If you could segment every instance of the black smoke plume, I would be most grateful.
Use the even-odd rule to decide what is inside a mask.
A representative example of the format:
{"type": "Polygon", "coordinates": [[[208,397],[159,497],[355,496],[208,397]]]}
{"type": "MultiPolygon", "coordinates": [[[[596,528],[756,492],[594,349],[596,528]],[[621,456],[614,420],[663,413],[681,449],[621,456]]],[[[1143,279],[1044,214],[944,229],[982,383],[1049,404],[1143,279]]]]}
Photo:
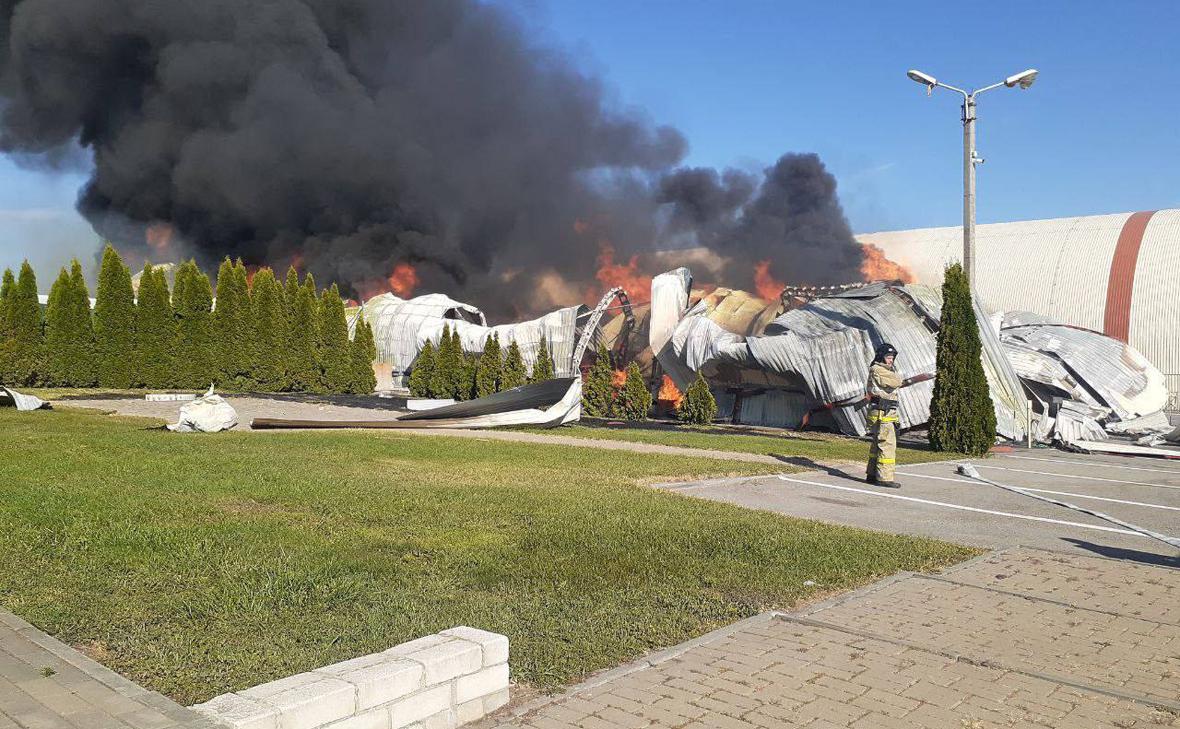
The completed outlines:
{"type": "Polygon", "coordinates": [[[608,239],[623,254],[691,238],[728,256],[733,274],[748,280],[751,261],[774,260],[779,277],[817,283],[854,278],[860,255],[835,198],[835,182],[814,156],[784,157],[760,185],[747,173],[676,169],[687,148],[680,132],[610,103],[600,81],[579,71],[563,54],[529,40],[523,24],[504,9],[471,0],[392,2],[388,0],[0,0],[0,151],[52,165],[82,149],[92,158],[92,176],[79,195],[78,207],[99,233],[136,259],[194,255],[208,268],[225,255],[280,268],[296,260],[322,283],[335,279],[353,294],[370,293],[403,261],[417,267],[421,290],[441,290],[503,317],[523,315],[555,303],[528,294],[532,280],[555,275],[580,293],[594,278],[599,239],[608,239]],[[158,225],[172,226],[176,238],[161,241],[158,225]],[[579,221],[591,221],[596,233],[588,237],[579,221]]]}

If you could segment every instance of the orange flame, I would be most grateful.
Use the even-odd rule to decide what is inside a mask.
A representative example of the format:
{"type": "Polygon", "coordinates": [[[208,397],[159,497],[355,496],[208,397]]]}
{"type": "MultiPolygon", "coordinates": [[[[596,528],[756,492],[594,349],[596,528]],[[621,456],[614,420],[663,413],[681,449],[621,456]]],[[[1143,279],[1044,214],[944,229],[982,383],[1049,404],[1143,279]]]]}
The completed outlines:
{"type": "Polygon", "coordinates": [[[754,281],[756,292],[763,300],[774,301],[780,297],[781,293],[786,287],[785,283],[774,278],[770,272],[771,261],[763,260],[756,264],[754,270],[754,281]]]}
{"type": "Polygon", "coordinates": [[[668,375],[663,375],[661,385],[657,397],[657,401],[669,404],[672,408],[678,410],[684,398],[683,395],[673,381],[668,375]]]}
{"type": "Polygon", "coordinates": [[[397,296],[404,298],[408,298],[412,296],[415,289],[419,283],[419,279],[416,270],[411,264],[403,262],[396,265],[387,280],[390,288],[397,296]]]}
{"type": "Polygon", "coordinates": [[[145,235],[146,242],[150,249],[157,255],[163,258],[168,258],[171,254],[171,244],[174,233],[174,229],[169,223],[158,222],[150,225],[146,228],[145,235]]]}
{"type": "Polygon", "coordinates": [[[877,246],[870,243],[862,244],[864,256],[860,270],[865,281],[894,281],[899,280],[906,284],[914,282],[915,278],[907,268],[887,258],[883,250],[877,246]]]}
{"type": "MultiPolygon", "coordinates": [[[[621,287],[626,291],[633,304],[647,302],[650,298],[650,294],[652,277],[639,271],[638,256],[632,256],[626,264],[616,263],[614,259],[615,249],[608,240],[599,240],[598,269],[595,277],[604,288],[621,287]]],[[[596,301],[602,292],[591,294],[591,299],[596,301]]]]}
{"type": "Polygon", "coordinates": [[[246,276],[248,287],[252,288],[254,276],[263,268],[257,265],[250,264],[245,266],[246,270],[246,276]]]}
{"type": "Polygon", "coordinates": [[[289,266],[294,268],[298,272],[302,272],[303,268],[303,254],[297,250],[292,256],[289,266]]]}
{"type": "Polygon", "coordinates": [[[626,382],[627,374],[625,370],[614,370],[612,377],[612,386],[616,389],[622,388],[626,382]]]}

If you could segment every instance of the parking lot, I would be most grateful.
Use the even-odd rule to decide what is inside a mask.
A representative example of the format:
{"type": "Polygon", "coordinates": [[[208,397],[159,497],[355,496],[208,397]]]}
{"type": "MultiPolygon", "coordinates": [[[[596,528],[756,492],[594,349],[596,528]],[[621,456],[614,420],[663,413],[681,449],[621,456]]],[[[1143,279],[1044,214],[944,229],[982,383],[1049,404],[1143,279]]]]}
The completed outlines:
{"type": "MultiPolygon", "coordinates": [[[[956,461],[898,466],[899,490],[864,484],[862,467],[819,467],[813,471],[747,479],[730,479],[666,486],[674,492],[802,517],[874,529],[926,536],[983,547],[998,548],[1025,545],[1176,566],[1180,563],[1176,549],[1096,517],[1003,490],[959,475],[956,461]]],[[[1048,449],[1021,450],[971,461],[985,478],[1116,517],[1121,520],[1175,537],[1180,533],[1180,461],[1069,453],[1048,449]]]]}

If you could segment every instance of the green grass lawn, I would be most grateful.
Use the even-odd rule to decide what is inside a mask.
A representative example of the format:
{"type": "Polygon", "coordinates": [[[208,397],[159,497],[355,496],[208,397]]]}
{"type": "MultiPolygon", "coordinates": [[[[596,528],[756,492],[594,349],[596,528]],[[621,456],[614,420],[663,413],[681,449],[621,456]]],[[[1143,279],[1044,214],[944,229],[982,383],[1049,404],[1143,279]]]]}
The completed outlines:
{"type": "MultiPolygon", "coordinates": [[[[655,426],[639,427],[623,425],[593,425],[575,424],[548,431],[537,431],[592,439],[625,441],[675,446],[780,456],[805,466],[809,462],[826,462],[841,461],[864,462],[868,457],[869,443],[863,440],[829,433],[781,431],[772,434],[762,430],[746,432],[727,427],[705,426],[655,426]]],[[[898,444],[898,463],[915,463],[956,458],[955,454],[947,454],[930,449],[898,444]]]]}
{"type": "Polygon", "coordinates": [[[151,428],[156,422],[66,410],[17,413],[8,408],[0,419],[0,604],[126,675],[185,704],[372,651],[463,623],[510,635],[514,678],[545,690],[771,607],[787,608],[802,600],[904,569],[923,570],[968,557],[972,550],[930,540],[893,536],[786,518],[650,489],[649,482],[774,470],[754,464],[553,446],[365,432],[174,434],[151,428]]]}

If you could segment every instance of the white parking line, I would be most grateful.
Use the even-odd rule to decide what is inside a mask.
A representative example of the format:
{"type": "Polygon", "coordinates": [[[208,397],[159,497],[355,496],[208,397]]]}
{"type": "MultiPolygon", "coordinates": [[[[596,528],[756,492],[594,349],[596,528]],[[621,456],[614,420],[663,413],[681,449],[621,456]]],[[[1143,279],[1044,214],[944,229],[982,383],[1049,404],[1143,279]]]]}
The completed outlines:
{"type": "Polygon", "coordinates": [[[1043,458],[1031,456],[1024,456],[1007,454],[1000,457],[1008,458],[1046,462],[1053,463],[1060,463],[1095,467],[1112,468],[1124,470],[1132,470],[1149,472],[1166,473],[1180,475],[1180,469],[1173,469],[1155,468],[1107,463],[1096,461],[1086,461],[1052,458],[1043,458]]]}
{"type": "Polygon", "coordinates": [[[1088,476],[1012,468],[989,465],[981,463],[973,463],[978,468],[992,469],[1012,472],[1039,475],[1070,479],[1074,479],[1131,485],[1135,485],[1180,490],[1180,486],[1154,483],[1112,479],[1088,476]]]}
{"type": "MultiPolygon", "coordinates": [[[[1095,496],[1070,492],[1064,492],[1021,486],[1016,487],[1026,491],[1085,499],[1165,510],[1180,511],[1180,507],[1095,496]]],[[[899,471],[896,475],[937,480],[967,483],[975,485],[980,483],[971,479],[948,477],[914,473],[904,473],[899,471]]]]}
{"type": "Polygon", "coordinates": [[[937,501],[904,496],[897,494],[849,487],[791,478],[779,474],[778,479],[789,482],[803,484],[885,498],[889,498],[972,512],[1074,527],[1084,529],[1094,530],[1139,536],[1144,536],[1134,531],[1118,528],[1086,524],[1049,518],[991,510],[937,501]]]}

